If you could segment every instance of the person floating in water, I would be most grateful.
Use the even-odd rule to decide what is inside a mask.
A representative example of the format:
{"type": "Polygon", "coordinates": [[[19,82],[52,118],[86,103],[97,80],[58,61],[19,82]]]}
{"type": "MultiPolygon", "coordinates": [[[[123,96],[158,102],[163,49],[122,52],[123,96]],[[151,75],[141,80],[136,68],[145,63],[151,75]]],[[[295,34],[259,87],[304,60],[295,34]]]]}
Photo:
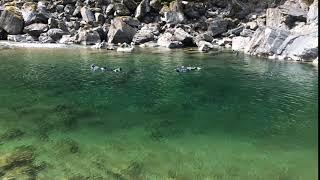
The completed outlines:
{"type": "Polygon", "coordinates": [[[115,72],[119,72],[122,71],[122,68],[120,67],[112,69],[114,68],[102,67],[100,67],[94,64],[91,65],[91,70],[94,71],[96,71],[100,69],[100,70],[104,72],[107,71],[111,72],[111,71],[115,72]]]}
{"type": "Polygon", "coordinates": [[[98,70],[99,68],[100,67],[94,64],[91,65],[91,70],[94,71],[98,70]]]}
{"type": "Polygon", "coordinates": [[[112,70],[114,72],[119,72],[123,70],[121,68],[117,68],[112,70]]]}
{"type": "Polygon", "coordinates": [[[187,72],[197,70],[197,71],[201,70],[201,67],[195,67],[187,66],[189,67],[182,66],[175,69],[176,72],[187,72]]]}

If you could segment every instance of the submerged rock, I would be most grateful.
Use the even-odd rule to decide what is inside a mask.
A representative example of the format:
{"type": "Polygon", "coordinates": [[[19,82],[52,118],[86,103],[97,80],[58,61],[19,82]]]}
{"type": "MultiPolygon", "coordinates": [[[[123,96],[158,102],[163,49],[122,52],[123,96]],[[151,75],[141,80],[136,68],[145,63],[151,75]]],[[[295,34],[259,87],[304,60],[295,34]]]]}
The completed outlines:
{"type": "Polygon", "coordinates": [[[0,134],[0,144],[6,141],[8,141],[22,137],[25,133],[26,132],[24,132],[19,129],[11,129],[2,134],[0,134]]]}
{"type": "Polygon", "coordinates": [[[68,138],[64,139],[63,139],[56,142],[55,147],[54,147],[57,153],[62,155],[73,154],[78,153],[79,151],[79,145],[75,140],[68,138]]]}
{"type": "Polygon", "coordinates": [[[34,160],[35,159],[34,150],[32,147],[24,146],[20,147],[18,147],[15,151],[15,152],[1,156],[0,157],[0,171],[1,169],[5,171],[6,171],[32,163],[34,160]]]}
{"type": "Polygon", "coordinates": [[[129,166],[125,169],[124,168],[121,172],[122,175],[123,173],[123,176],[128,176],[128,179],[138,179],[142,178],[141,175],[142,177],[143,169],[143,164],[139,162],[133,161],[135,162],[131,162],[129,166]]]}
{"type": "Polygon", "coordinates": [[[43,162],[36,163],[35,160],[35,152],[34,154],[35,149],[31,146],[20,146],[15,149],[14,152],[2,155],[1,153],[0,158],[0,175],[1,179],[36,179],[37,174],[42,170],[43,170],[48,166],[47,163],[43,162]]]}
{"type": "Polygon", "coordinates": [[[174,121],[166,120],[162,120],[160,121],[156,121],[150,122],[150,123],[146,128],[150,134],[150,138],[151,138],[154,140],[158,141],[168,137],[169,136],[178,135],[176,134],[182,133],[177,125],[176,127],[174,121]]]}

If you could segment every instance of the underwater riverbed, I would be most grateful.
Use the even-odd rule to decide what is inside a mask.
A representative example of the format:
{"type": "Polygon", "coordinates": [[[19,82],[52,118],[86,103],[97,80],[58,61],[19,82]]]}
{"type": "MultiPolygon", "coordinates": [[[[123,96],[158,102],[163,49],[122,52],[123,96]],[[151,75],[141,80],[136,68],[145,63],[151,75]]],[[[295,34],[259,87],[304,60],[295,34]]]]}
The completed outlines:
{"type": "Polygon", "coordinates": [[[146,49],[131,54],[85,49],[10,49],[0,51],[0,179],[15,177],[19,179],[50,179],[64,180],[100,179],[173,180],[309,180],[318,178],[317,170],[318,78],[318,70],[313,65],[267,60],[230,53],[208,54],[184,50],[161,51],[156,49],[146,49]],[[121,67],[123,72],[92,72],[89,67],[93,63],[100,66],[121,67]],[[182,65],[201,66],[203,70],[186,73],[178,73],[173,70],[182,65]]]}

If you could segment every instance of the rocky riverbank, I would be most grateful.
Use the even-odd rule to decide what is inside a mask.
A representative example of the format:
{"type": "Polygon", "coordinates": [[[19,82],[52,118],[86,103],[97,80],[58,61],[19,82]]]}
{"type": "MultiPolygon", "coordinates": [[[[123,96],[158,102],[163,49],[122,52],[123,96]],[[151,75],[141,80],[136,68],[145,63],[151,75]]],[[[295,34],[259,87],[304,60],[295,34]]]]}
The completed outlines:
{"type": "Polygon", "coordinates": [[[78,0],[32,1],[22,0],[18,1],[0,0],[0,40],[7,40],[13,42],[32,43],[79,44],[112,50],[120,43],[131,43],[144,46],[153,47],[160,46],[168,48],[198,47],[199,51],[206,52],[220,47],[231,48],[236,51],[242,51],[248,54],[272,58],[300,61],[313,61],[318,58],[318,0],[296,0],[276,1],[270,0],[264,1],[248,0],[244,1],[236,0],[220,1],[216,0],[210,1],[184,1],[176,0],[169,2],[164,2],[160,0],[144,0],[140,1],[130,0],[78,0]]]}

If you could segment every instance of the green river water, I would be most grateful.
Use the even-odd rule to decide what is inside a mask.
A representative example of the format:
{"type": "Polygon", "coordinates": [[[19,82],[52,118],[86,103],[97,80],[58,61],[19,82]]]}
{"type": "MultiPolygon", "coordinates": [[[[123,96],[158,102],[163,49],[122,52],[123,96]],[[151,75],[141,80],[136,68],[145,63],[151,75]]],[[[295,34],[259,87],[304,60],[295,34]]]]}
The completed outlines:
{"type": "MultiPolygon", "coordinates": [[[[318,98],[318,69],[311,65],[261,59],[226,52],[204,54],[189,50],[174,50],[144,49],[131,54],[106,51],[79,49],[10,49],[0,51],[0,137],[4,137],[0,143],[0,161],[20,148],[32,149],[34,156],[33,164],[44,164],[44,167],[26,175],[17,174],[17,179],[50,179],[65,180],[85,179],[184,180],[313,180],[318,178],[317,170],[318,98]],[[93,63],[101,66],[122,67],[123,71],[119,73],[103,72],[92,72],[89,67],[93,63]],[[189,73],[178,73],[173,70],[180,65],[202,66],[203,70],[189,73]],[[16,135],[8,136],[8,132],[21,132],[16,135]]],[[[14,169],[4,170],[0,170],[0,179],[15,175],[14,169]]]]}

